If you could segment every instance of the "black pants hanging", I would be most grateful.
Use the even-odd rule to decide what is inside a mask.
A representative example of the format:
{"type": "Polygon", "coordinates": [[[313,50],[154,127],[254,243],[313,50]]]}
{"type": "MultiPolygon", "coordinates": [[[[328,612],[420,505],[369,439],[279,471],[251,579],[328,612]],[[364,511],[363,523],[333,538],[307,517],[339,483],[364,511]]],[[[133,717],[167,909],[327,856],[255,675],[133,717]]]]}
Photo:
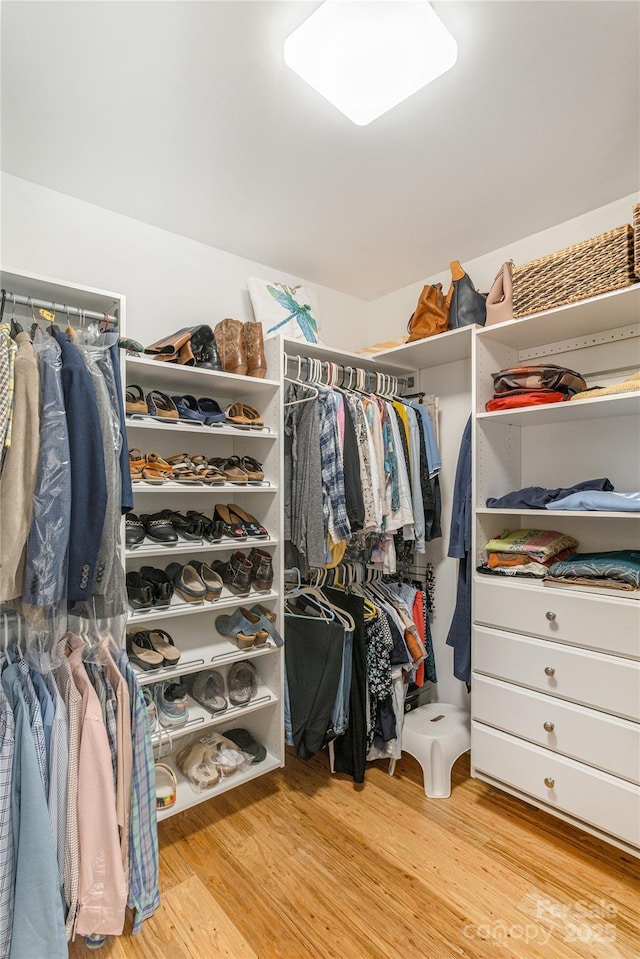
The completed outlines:
{"type": "Polygon", "coordinates": [[[325,743],[336,699],[342,664],[344,636],[344,628],[341,624],[317,619],[285,616],[285,657],[289,695],[292,735],[297,755],[304,759],[311,758],[325,743]]]}
{"type": "Polygon", "coordinates": [[[357,595],[347,594],[341,590],[327,589],[326,594],[333,604],[351,615],[355,623],[353,643],[349,720],[349,725],[345,733],[336,739],[334,745],[334,771],[349,774],[357,784],[364,782],[367,746],[366,705],[366,643],[364,625],[364,600],[357,595]]]}

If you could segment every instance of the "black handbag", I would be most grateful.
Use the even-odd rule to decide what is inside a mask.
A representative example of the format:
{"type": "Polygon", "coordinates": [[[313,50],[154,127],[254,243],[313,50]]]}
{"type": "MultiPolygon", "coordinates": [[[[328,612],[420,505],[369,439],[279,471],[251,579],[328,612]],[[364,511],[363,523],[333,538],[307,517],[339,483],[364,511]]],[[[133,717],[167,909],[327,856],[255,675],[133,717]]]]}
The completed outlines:
{"type": "Polygon", "coordinates": [[[486,295],[477,291],[471,280],[458,261],[453,261],[450,265],[452,277],[452,282],[447,298],[450,302],[449,315],[449,330],[458,329],[475,324],[484,326],[486,322],[486,295]]]}

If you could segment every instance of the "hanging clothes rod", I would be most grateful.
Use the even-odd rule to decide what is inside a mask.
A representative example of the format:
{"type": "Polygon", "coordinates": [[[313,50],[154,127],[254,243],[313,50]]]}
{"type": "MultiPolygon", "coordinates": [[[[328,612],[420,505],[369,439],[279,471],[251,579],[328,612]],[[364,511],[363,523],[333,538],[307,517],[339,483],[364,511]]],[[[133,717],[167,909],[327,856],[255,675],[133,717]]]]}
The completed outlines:
{"type": "Polygon", "coordinates": [[[398,395],[401,387],[408,386],[408,381],[404,378],[376,371],[367,370],[363,368],[334,363],[328,360],[322,360],[296,354],[292,355],[284,353],[285,364],[295,364],[298,381],[302,379],[302,371],[305,367],[305,381],[311,381],[329,386],[337,386],[348,389],[353,388],[366,392],[380,393],[382,395],[398,395]]]}
{"type": "Polygon", "coordinates": [[[84,319],[107,322],[114,326],[118,326],[118,318],[106,312],[100,312],[82,309],[82,308],[26,296],[2,290],[2,293],[5,294],[6,304],[13,306],[18,305],[30,307],[37,309],[44,309],[67,316],[77,316],[84,319]]]}

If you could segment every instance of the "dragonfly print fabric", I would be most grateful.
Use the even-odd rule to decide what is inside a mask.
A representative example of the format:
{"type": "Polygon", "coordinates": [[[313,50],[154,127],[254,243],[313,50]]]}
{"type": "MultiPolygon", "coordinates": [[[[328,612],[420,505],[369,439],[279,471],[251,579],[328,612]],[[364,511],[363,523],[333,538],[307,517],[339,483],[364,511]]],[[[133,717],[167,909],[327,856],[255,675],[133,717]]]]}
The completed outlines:
{"type": "Polygon", "coordinates": [[[315,297],[301,285],[289,285],[278,282],[272,282],[256,278],[249,278],[248,287],[256,321],[263,323],[265,337],[280,335],[290,339],[315,343],[320,342],[315,297]]]}

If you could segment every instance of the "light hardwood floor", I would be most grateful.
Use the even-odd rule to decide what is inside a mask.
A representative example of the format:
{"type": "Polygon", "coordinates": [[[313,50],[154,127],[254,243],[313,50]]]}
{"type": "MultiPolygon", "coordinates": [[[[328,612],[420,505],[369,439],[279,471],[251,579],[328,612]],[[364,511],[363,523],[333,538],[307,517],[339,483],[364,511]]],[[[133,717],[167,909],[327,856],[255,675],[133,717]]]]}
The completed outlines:
{"type": "MultiPolygon", "coordinates": [[[[452,798],[432,801],[424,797],[420,767],[410,756],[403,756],[392,779],[381,762],[368,766],[365,787],[356,787],[346,776],[330,776],[325,753],[305,764],[289,750],[286,768],[245,785],[160,824],[162,907],[137,936],[112,939],[94,956],[124,959],[480,959],[487,957],[637,959],[640,955],[640,861],[469,777],[468,754],[456,763],[452,798]]],[[[80,940],[69,948],[72,959],[91,955],[80,940]]]]}

